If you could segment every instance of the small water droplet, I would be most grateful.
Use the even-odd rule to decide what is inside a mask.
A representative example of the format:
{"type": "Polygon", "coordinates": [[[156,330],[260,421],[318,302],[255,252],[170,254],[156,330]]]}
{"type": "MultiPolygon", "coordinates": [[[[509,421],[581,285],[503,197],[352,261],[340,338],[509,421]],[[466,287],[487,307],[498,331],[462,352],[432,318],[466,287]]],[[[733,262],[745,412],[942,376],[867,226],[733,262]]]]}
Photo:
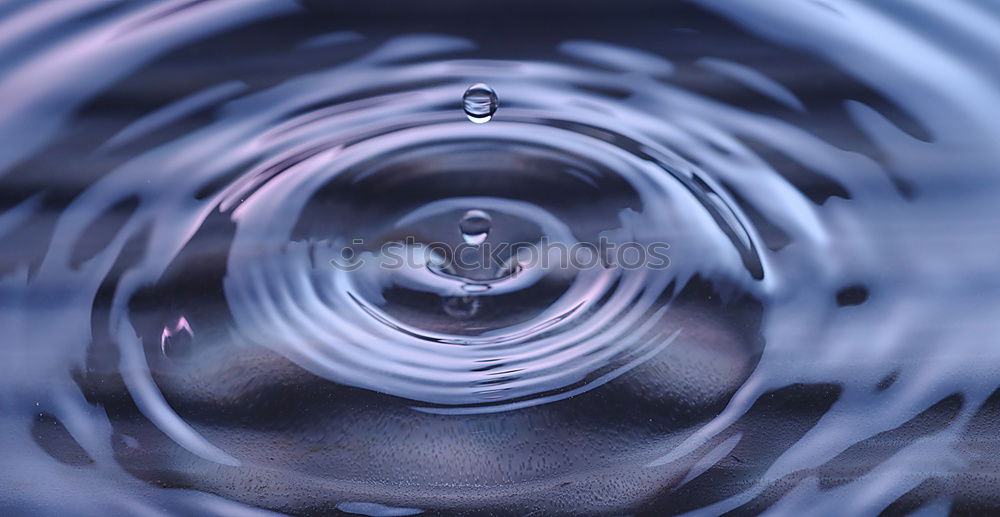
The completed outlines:
{"type": "Polygon", "coordinates": [[[478,123],[484,123],[490,121],[497,109],[498,105],[498,98],[494,90],[489,86],[483,83],[477,83],[470,86],[465,92],[463,96],[463,105],[464,111],[471,122],[478,123]]]}
{"type": "Polygon", "coordinates": [[[487,239],[491,226],[491,217],[486,212],[479,210],[470,210],[464,214],[459,224],[459,227],[464,241],[468,244],[477,246],[481,244],[487,239]]]}

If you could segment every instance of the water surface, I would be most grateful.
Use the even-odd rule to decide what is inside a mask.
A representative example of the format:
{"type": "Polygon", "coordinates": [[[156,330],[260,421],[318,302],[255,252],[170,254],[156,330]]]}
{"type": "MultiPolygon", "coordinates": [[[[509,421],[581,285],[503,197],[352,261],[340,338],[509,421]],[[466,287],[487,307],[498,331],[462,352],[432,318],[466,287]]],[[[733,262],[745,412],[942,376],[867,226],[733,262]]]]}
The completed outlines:
{"type": "Polygon", "coordinates": [[[569,12],[545,3],[427,7],[280,1],[157,1],[7,2],[0,7],[0,330],[0,420],[4,458],[0,507],[10,514],[577,515],[874,514],[990,512],[1000,506],[994,486],[997,418],[998,186],[1000,12],[991,2],[715,1],[582,5],[569,12]],[[559,261],[566,249],[579,251],[586,264],[559,261]]]}

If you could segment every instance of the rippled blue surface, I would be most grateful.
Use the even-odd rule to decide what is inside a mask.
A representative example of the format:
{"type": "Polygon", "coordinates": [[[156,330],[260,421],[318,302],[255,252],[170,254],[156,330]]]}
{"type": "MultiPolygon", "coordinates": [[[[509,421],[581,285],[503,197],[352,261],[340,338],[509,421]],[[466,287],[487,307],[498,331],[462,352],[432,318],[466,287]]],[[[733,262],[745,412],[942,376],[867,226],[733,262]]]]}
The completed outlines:
{"type": "Polygon", "coordinates": [[[770,514],[782,515],[983,514],[1000,509],[995,483],[1000,390],[997,336],[1000,131],[1000,10],[991,2],[731,1],[588,4],[569,14],[543,3],[395,7],[255,0],[153,1],[78,0],[0,3],[0,343],[1,514],[581,515],[770,514]],[[437,243],[479,249],[511,243],[666,245],[669,267],[565,267],[524,262],[513,252],[497,267],[461,270],[425,261],[388,268],[387,244],[418,258],[437,243]],[[364,263],[358,268],[335,267],[347,247],[364,263]]]}

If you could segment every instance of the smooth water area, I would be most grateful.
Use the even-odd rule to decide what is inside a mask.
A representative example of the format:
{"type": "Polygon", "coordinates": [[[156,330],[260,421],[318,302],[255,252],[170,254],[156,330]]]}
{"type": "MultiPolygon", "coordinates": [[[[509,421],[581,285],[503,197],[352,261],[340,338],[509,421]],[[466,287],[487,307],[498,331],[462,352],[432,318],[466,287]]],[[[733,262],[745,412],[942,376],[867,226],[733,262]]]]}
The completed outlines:
{"type": "Polygon", "coordinates": [[[75,1],[0,4],[0,331],[1,513],[96,515],[649,515],[747,513],[846,515],[920,512],[935,515],[1000,508],[996,491],[1000,301],[1000,175],[1000,8],[986,1],[915,2],[701,0],[681,6],[584,6],[560,27],[522,15],[547,12],[545,5],[475,6],[477,17],[405,11],[388,20],[365,7],[286,1],[75,1]],[[513,40],[486,23],[508,24],[513,40]]]}

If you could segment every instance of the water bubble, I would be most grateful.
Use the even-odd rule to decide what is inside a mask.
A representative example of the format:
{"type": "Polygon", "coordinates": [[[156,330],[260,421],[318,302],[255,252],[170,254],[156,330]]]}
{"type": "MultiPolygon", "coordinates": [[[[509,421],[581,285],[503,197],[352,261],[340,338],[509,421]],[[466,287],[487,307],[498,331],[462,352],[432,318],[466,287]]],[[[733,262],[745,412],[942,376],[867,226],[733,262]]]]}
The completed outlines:
{"type": "Polygon", "coordinates": [[[486,212],[479,210],[470,210],[464,214],[459,224],[463,239],[467,244],[474,245],[480,245],[487,239],[491,226],[491,217],[486,212]]]}
{"type": "Polygon", "coordinates": [[[484,123],[490,121],[498,106],[498,98],[494,90],[489,86],[483,83],[477,83],[470,86],[465,92],[463,96],[463,108],[469,120],[475,123],[484,123]]]}

